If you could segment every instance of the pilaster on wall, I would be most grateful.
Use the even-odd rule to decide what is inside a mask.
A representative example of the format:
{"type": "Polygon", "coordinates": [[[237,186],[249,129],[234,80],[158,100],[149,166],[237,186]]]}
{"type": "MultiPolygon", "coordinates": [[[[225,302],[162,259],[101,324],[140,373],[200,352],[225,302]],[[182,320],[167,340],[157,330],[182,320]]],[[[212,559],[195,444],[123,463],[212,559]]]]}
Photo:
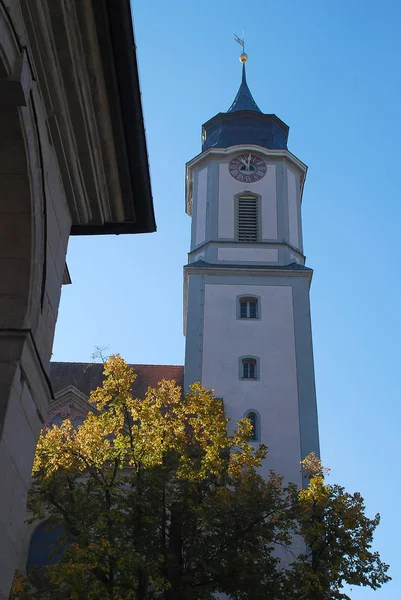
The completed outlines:
{"type": "Polygon", "coordinates": [[[18,1],[5,3],[0,1],[0,36],[2,53],[0,57],[0,340],[0,494],[0,600],[7,599],[21,548],[27,496],[36,442],[52,395],[51,388],[47,377],[63,279],[71,219],[61,179],[57,158],[48,132],[46,114],[34,73],[18,1]]]}
{"type": "MultiPolygon", "coordinates": [[[[29,479],[41,402],[47,404],[52,391],[40,389],[38,378],[48,371],[63,279],[68,239],[72,229],[74,234],[138,233],[155,231],[155,227],[137,66],[129,0],[84,0],[77,2],[61,0],[0,0],[0,335],[5,336],[0,364],[0,441],[3,471],[11,463],[7,476],[11,489],[15,479],[21,501],[14,502],[12,495],[0,487],[0,599],[7,598],[18,551],[18,530],[25,517],[25,493],[29,479]],[[24,352],[26,339],[32,346],[32,368],[27,370],[24,352]],[[21,444],[14,444],[10,431],[17,426],[21,444]],[[23,336],[25,343],[14,348],[13,335],[23,336]],[[24,417],[23,400],[28,393],[32,396],[24,417]]],[[[6,472],[0,471],[0,480],[4,482],[6,472]]]]}
{"type": "Polygon", "coordinates": [[[24,530],[24,517],[33,459],[37,438],[43,424],[51,394],[50,385],[32,336],[29,331],[9,331],[1,330],[0,335],[0,467],[2,485],[1,492],[0,531],[0,598],[8,598],[8,592],[21,549],[24,530]]]}

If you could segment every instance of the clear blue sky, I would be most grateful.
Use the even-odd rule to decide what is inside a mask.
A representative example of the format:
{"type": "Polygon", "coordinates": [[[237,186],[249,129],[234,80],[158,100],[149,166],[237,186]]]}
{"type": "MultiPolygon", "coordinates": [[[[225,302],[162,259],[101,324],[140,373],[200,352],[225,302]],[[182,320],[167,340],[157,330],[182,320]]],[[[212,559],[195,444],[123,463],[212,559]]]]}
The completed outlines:
{"type": "Polygon", "coordinates": [[[400,373],[401,305],[400,258],[401,194],[400,190],[401,6],[397,1],[327,0],[295,1],[160,0],[132,2],[158,232],[151,235],[71,238],[68,261],[73,284],[63,289],[53,359],[88,362],[96,345],[108,346],[108,352],[120,352],[130,363],[183,364],[184,342],[182,331],[182,270],[189,247],[190,222],[184,211],[184,163],[200,152],[201,124],[231,104],[240,82],[239,46],[233,42],[233,32],[246,34],[248,82],[256,101],[264,112],[274,112],[290,126],[289,149],[309,166],[303,202],[304,239],[308,265],[315,270],[311,298],[322,457],[332,469],[332,480],[364,494],[369,515],[379,511],[383,517],[375,540],[384,560],[391,562],[394,581],[375,593],[363,589],[354,591],[352,599],[400,600],[401,596],[400,553],[400,466],[401,412],[400,373]]]}

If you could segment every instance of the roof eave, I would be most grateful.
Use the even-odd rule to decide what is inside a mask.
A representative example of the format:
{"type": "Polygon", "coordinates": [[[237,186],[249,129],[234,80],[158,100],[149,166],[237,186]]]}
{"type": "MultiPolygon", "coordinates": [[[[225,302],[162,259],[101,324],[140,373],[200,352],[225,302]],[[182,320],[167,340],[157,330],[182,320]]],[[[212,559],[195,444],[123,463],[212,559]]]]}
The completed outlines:
{"type": "Polygon", "coordinates": [[[110,102],[110,116],[115,137],[115,143],[120,177],[123,190],[122,198],[124,209],[124,221],[111,223],[78,225],[72,229],[72,234],[147,233],[156,231],[156,226],[151,185],[138,69],[130,3],[130,0],[105,0],[104,9],[99,11],[99,0],[92,0],[99,40],[109,39],[109,44],[101,44],[101,51],[103,62],[103,69],[110,102]]]}
{"type": "Polygon", "coordinates": [[[72,221],[74,234],[101,233],[112,233],[114,225],[121,233],[156,231],[136,54],[129,0],[93,0],[65,3],[46,0],[39,2],[21,0],[21,12],[30,43],[26,49],[33,76],[41,92],[50,141],[56,154],[65,195],[72,221]],[[57,39],[57,44],[49,43],[57,39]]]}
{"type": "Polygon", "coordinates": [[[289,131],[289,126],[276,115],[272,113],[264,113],[252,110],[238,110],[227,113],[220,112],[203,124],[202,128],[207,128],[214,124],[217,121],[223,119],[234,119],[239,116],[248,116],[268,121],[272,121],[276,122],[279,126],[285,130],[288,135],[289,131]]]}

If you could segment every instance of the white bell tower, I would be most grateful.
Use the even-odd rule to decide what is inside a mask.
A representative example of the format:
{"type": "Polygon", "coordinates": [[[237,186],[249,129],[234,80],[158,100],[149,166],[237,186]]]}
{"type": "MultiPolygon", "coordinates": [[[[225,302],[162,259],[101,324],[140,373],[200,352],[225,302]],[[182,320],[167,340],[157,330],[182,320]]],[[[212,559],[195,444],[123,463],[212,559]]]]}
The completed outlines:
{"type": "Polygon", "coordinates": [[[319,454],[319,446],[309,296],[312,270],[305,266],[302,237],[301,202],[307,167],[287,150],[288,126],[275,115],[262,113],[253,99],[247,84],[245,70],[246,54],[241,54],[242,80],[237,96],[227,113],[220,113],[206,123],[202,131],[202,152],[186,165],[186,211],[192,218],[191,246],[188,264],[184,269],[184,325],[186,338],[185,387],[196,380],[215,391],[216,396],[223,398],[226,414],[233,422],[246,415],[253,421],[253,442],[268,445],[268,459],[265,466],[266,474],[270,468],[301,485],[300,460],[312,451],[319,454]]]}

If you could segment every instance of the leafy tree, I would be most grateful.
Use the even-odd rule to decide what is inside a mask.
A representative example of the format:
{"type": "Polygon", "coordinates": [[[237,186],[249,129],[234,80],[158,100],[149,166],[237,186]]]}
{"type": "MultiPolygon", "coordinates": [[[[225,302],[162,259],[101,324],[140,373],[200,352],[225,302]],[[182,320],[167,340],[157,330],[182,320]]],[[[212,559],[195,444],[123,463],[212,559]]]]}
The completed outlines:
{"type": "Polygon", "coordinates": [[[293,562],[288,574],[288,587],[290,597],[294,600],[350,600],[350,596],[344,591],[344,585],[353,586],[367,586],[375,590],[391,579],[387,574],[389,566],[382,562],[378,553],[371,550],[374,532],[380,521],[379,513],[371,520],[365,514],[364,500],[359,493],[349,494],[341,486],[325,483],[325,474],[330,470],[323,468],[319,458],[312,454],[302,461],[303,473],[309,481],[307,487],[296,492],[293,501],[293,514],[296,533],[303,538],[306,548],[293,562]]]}
{"type": "Polygon", "coordinates": [[[154,389],[150,388],[143,400],[136,399],[131,392],[136,375],[117,354],[104,363],[104,385],[93,392],[90,399],[95,409],[76,430],[68,420],[43,432],[39,440],[33,470],[33,483],[29,497],[29,507],[33,520],[46,517],[65,526],[65,533],[60,541],[64,556],[58,564],[46,567],[42,573],[29,575],[37,590],[26,591],[26,597],[75,598],[195,600],[212,598],[213,591],[225,592],[238,599],[274,597],[282,590],[283,578],[273,552],[274,544],[290,544],[290,526],[288,504],[281,478],[273,474],[266,483],[256,471],[267,451],[262,445],[256,449],[248,443],[252,426],[246,418],[237,424],[237,430],[228,435],[222,402],[196,383],[185,397],[174,382],[163,381],[154,389]]]}
{"type": "Polygon", "coordinates": [[[292,484],[283,487],[283,478],[273,473],[265,482],[257,472],[266,454],[266,447],[249,445],[252,424],[246,419],[239,421],[235,431],[228,433],[223,404],[199,384],[194,384],[184,397],[174,382],[164,381],[149,389],[144,399],[136,399],[131,391],[136,375],[117,354],[104,363],[104,384],[90,395],[94,409],[76,430],[69,420],[45,430],[39,440],[33,470],[33,484],[28,498],[32,521],[47,518],[56,525],[63,524],[65,532],[58,541],[63,557],[58,563],[30,573],[27,580],[17,573],[12,597],[27,600],[32,598],[122,600],[211,600],[216,592],[225,593],[234,600],[350,600],[343,590],[343,584],[364,585],[376,589],[388,580],[387,567],[371,549],[372,538],[380,517],[368,520],[361,495],[349,495],[342,487],[325,483],[323,466],[313,454],[301,464],[309,485],[300,491],[292,484]],[[294,548],[294,539],[304,539],[303,552],[292,555],[292,562],[284,569],[276,549],[281,546],[290,553],[294,548]]]}

